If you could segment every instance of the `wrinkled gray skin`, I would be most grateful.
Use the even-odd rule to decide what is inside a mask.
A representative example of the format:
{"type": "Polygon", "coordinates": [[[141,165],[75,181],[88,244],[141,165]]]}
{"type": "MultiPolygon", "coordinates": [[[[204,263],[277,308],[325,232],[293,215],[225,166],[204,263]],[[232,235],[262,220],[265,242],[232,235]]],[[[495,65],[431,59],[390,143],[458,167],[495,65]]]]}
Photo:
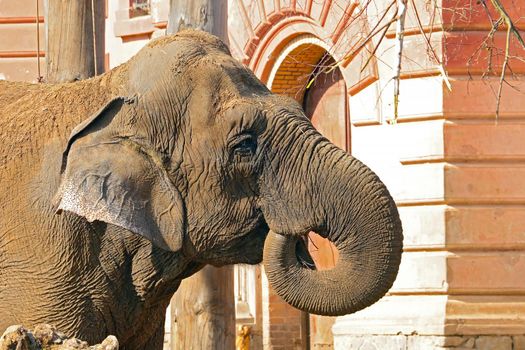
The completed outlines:
{"type": "Polygon", "coordinates": [[[77,83],[53,85],[0,82],[0,329],[16,323],[30,327],[43,322],[51,323],[65,333],[95,343],[114,333],[124,349],[161,349],[165,309],[181,280],[207,264],[260,263],[264,250],[266,271],[275,290],[294,306],[317,314],[338,315],[353,312],[374,303],[390,288],[396,276],[401,255],[402,233],[396,208],[384,185],[368,168],[326,140],[313,127],[294,100],[272,95],[256,77],[230,56],[228,50],[217,38],[204,33],[190,31],[151,42],[127,63],[99,77],[77,83]],[[331,271],[314,271],[304,267],[299,238],[312,229],[331,240],[340,250],[339,264],[331,271]]]}

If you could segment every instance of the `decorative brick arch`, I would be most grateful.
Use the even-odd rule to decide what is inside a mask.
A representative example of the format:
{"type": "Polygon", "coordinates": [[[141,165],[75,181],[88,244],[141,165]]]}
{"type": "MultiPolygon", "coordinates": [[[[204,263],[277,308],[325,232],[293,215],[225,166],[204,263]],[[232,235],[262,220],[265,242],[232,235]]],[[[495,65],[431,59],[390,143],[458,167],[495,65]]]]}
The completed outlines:
{"type": "Polygon", "coordinates": [[[302,103],[306,87],[317,65],[327,54],[327,48],[322,41],[310,35],[304,35],[291,40],[280,52],[270,70],[266,84],[272,92],[291,97],[302,103]]]}
{"type": "Polygon", "coordinates": [[[321,47],[337,61],[347,84],[349,94],[353,95],[378,79],[376,63],[373,59],[362,73],[361,68],[369,54],[362,52],[355,52],[356,48],[360,46],[360,42],[367,34],[367,24],[362,15],[358,16],[358,2],[345,0],[314,1],[310,0],[232,0],[230,4],[229,14],[231,19],[229,36],[233,54],[254,71],[259,78],[267,84],[273,83],[275,70],[284,61],[284,52],[299,39],[309,38],[317,47],[321,47]]]}

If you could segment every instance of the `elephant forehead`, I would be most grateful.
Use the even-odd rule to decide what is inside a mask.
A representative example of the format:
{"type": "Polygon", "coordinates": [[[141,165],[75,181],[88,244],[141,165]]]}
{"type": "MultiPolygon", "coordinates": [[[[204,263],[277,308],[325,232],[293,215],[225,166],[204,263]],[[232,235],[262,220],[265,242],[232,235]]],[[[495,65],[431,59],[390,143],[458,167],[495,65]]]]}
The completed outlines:
{"type": "Polygon", "coordinates": [[[188,69],[196,64],[204,53],[195,48],[192,52],[182,52],[171,45],[167,47],[157,47],[144,49],[135,56],[129,63],[129,84],[132,90],[140,94],[144,94],[158,86],[159,84],[172,85],[180,84],[181,78],[188,75],[188,69]]]}
{"type": "Polygon", "coordinates": [[[271,93],[252,73],[233,58],[221,52],[189,52],[181,53],[177,51],[156,48],[154,53],[146,56],[141,60],[130,61],[129,80],[132,90],[143,95],[161,85],[171,90],[205,88],[207,93],[221,100],[226,101],[231,98],[241,96],[248,97],[256,95],[263,96],[271,93]]]}

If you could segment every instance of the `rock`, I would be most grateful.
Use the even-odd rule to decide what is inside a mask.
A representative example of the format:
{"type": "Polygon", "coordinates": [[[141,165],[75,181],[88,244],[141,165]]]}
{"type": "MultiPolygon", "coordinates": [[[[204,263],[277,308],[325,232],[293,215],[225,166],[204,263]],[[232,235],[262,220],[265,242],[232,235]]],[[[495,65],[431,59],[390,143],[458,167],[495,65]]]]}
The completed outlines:
{"type": "Polygon", "coordinates": [[[56,330],[54,326],[46,324],[38,324],[32,332],[20,325],[16,325],[8,327],[0,339],[0,350],[85,350],[119,350],[119,344],[117,338],[111,335],[106,338],[102,343],[90,346],[86,342],[76,338],[68,338],[62,333],[56,330]]]}
{"type": "Polygon", "coordinates": [[[100,344],[92,347],[92,350],[118,350],[119,348],[119,344],[117,338],[114,336],[110,335],[100,344]]]}
{"type": "Polygon", "coordinates": [[[40,324],[34,327],[33,333],[34,337],[39,341],[42,347],[54,344],[61,344],[67,337],[62,333],[58,332],[54,326],[46,324],[40,324]]]}
{"type": "Polygon", "coordinates": [[[75,338],[71,338],[66,340],[65,340],[62,345],[59,349],[62,350],[70,350],[85,349],[89,349],[89,346],[87,342],[79,340],[80,339],[75,338]]]}
{"type": "Polygon", "coordinates": [[[39,348],[32,334],[26,329],[20,325],[15,325],[7,328],[0,339],[0,350],[38,350],[39,348]]]}

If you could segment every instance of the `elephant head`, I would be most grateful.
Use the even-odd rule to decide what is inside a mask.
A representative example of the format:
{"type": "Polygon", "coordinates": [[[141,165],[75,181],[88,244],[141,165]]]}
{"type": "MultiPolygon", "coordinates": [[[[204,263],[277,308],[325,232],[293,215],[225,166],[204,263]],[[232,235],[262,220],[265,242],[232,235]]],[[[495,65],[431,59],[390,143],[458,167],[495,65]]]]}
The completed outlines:
{"type": "Polygon", "coordinates": [[[58,210],[71,211],[92,221],[98,220],[122,227],[145,237],[161,248],[179,253],[191,260],[217,265],[260,262],[264,251],[265,267],[270,283],[285,300],[296,307],[317,314],[338,315],[354,312],[378,300],[391,286],[396,276],[402,250],[402,230],[396,207],[385,186],[369,168],[332,144],[315,130],[297,103],[291,99],[274,95],[246,68],[232,58],[226,46],[215,37],[202,32],[189,31],[151,42],[127,63],[108,73],[107,83],[118,87],[118,94],[90,118],[74,129],[63,156],[61,184],[56,197],[58,210]],[[297,244],[311,230],[329,239],[341,252],[336,268],[326,271],[317,271],[305,268],[296,255],[297,244]]]}

